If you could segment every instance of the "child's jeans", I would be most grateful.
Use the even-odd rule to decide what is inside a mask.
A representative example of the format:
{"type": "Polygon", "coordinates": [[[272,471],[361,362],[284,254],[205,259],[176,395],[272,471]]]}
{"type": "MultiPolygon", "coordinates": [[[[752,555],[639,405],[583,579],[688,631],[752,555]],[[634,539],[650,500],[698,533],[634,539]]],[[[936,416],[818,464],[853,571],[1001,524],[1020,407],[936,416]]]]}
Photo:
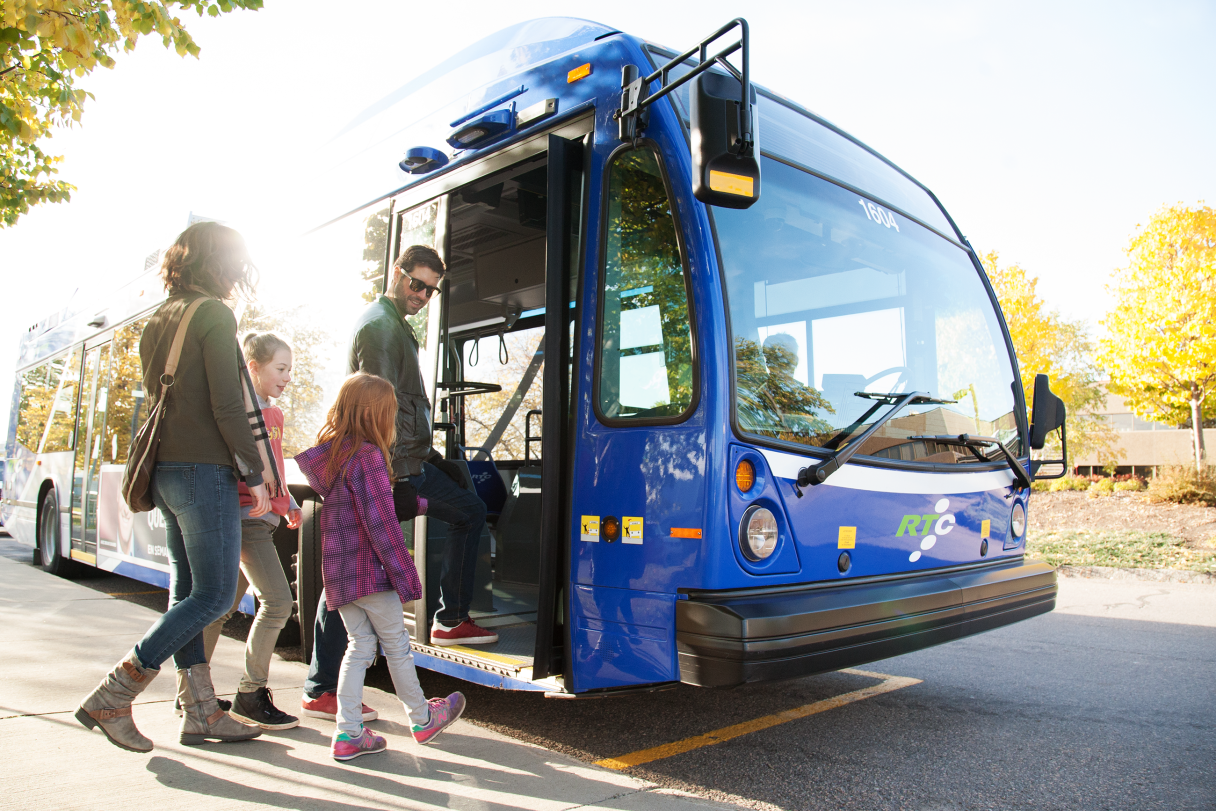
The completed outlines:
{"type": "Polygon", "coordinates": [[[225,622],[237,611],[249,584],[253,585],[259,601],[257,613],[247,638],[245,657],[245,669],[238,688],[240,692],[252,692],[267,686],[271,661],[280,632],[290,618],[293,606],[292,594],[273,540],[275,526],[259,518],[242,520],[241,573],[234,602],[227,612],[203,631],[206,659],[210,662],[225,622]]]}
{"type": "Polygon", "coordinates": [[[396,591],[384,591],[365,596],[338,609],[348,634],[348,643],[339,674],[337,694],[338,711],[337,716],[338,730],[354,737],[362,732],[362,701],[365,671],[373,661],[377,651],[377,642],[383,648],[396,694],[402,701],[413,724],[422,725],[429,721],[429,707],[418,680],[410,647],[410,638],[404,627],[402,602],[396,591]]]}

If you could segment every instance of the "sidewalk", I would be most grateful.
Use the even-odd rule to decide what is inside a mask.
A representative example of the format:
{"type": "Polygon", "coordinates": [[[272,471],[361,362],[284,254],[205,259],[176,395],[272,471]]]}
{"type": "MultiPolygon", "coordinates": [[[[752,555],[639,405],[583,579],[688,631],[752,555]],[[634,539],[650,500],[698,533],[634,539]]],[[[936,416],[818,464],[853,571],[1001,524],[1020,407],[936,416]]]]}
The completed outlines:
{"type": "MultiPolygon", "coordinates": [[[[435,746],[415,745],[402,707],[393,695],[369,688],[364,699],[379,710],[381,719],[368,725],[387,739],[390,751],[343,764],[329,757],[332,722],[304,717],[298,729],[265,733],[256,741],[185,748],[177,742],[178,719],[173,715],[174,683],[171,660],[134,707],[137,726],[157,744],[153,752],[144,756],[117,749],[99,731],[87,731],[72,717],[78,703],[158,616],[155,611],[113,598],[12,560],[0,558],[0,735],[0,806],[66,809],[133,808],[254,809],[529,809],[555,811],[587,807],[625,811],[688,811],[731,807],[677,793],[461,722],[446,731],[435,746]]],[[[307,667],[275,658],[269,683],[281,708],[296,708],[307,667]]],[[[226,694],[235,689],[244,655],[240,643],[222,636],[212,665],[216,690],[226,694]]]]}

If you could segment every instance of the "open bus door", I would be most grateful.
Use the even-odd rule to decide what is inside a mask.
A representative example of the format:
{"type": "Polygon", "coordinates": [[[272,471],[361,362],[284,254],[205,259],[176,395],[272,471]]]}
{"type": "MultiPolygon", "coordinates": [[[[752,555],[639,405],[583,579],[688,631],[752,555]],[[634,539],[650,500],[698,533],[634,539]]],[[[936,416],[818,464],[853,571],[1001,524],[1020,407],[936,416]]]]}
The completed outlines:
{"type": "Polygon", "coordinates": [[[564,604],[568,597],[570,486],[570,361],[583,191],[584,142],[550,134],[527,160],[490,166],[443,198],[395,212],[392,254],[399,255],[408,245],[431,240],[449,268],[442,298],[427,316],[426,360],[433,362],[435,439],[448,459],[465,466],[470,487],[487,503],[489,519],[478,550],[471,618],[500,635],[498,644],[442,647],[432,644],[429,631],[439,600],[438,583],[447,541],[447,525],[426,515],[405,526],[423,585],[424,598],[406,609],[420,665],[481,683],[518,689],[559,689],[567,642],[564,604]],[[508,339],[515,348],[518,369],[506,365],[508,339]],[[509,319],[485,316],[509,311],[509,319]]]}

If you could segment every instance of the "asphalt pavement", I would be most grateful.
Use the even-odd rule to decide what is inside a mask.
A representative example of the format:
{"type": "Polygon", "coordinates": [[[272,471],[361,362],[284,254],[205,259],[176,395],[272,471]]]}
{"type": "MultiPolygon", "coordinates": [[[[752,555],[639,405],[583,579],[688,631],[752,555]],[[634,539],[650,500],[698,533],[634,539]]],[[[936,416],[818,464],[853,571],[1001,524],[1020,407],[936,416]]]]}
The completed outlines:
{"type": "MultiPolygon", "coordinates": [[[[684,687],[651,695],[587,701],[566,701],[486,689],[420,670],[428,695],[462,689],[469,698],[468,721],[456,734],[492,741],[511,754],[510,741],[543,747],[546,757],[596,775],[596,780],[636,779],[630,797],[646,799],[662,788],[761,809],[1216,809],[1216,685],[1216,586],[1063,578],[1057,611],[1009,627],[846,672],[725,690],[684,687]]],[[[19,780],[28,785],[52,779],[49,757],[30,763],[19,780]]],[[[13,719],[0,719],[0,750],[13,763],[13,719]]],[[[28,561],[26,548],[0,539],[0,554],[28,561]]],[[[73,752],[97,749],[97,742],[72,729],[73,752]]],[[[0,596],[0,625],[9,630],[18,617],[5,608],[7,594],[0,596]]],[[[62,583],[25,563],[22,578],[62,583]]],[[[159,785],[170,785],[177,776],[166,762],[164,775],[149,767],[159,785]]],[[[0,685],[11,685],[11,658],[0,661],[0,685]]],[[[276,668],[292,668],[296,685],[302,681],[302,665],[276,659],[276,668]]],[[[470,778],[491,783],[500,776],[484,765],[470,778]]],[[[273,807],[313,807],[274,796],[264,802],[273,807]]],[[[387,687],[387,674],[377,667],[368,682],[387,687]]],[[[208,751],[208,764],[225,761],[225,750],[208,751]]],[[[104,579],[92,585],[116,594],[120,587],[104,579]]],[[[112,601],[111,606],[155,596],[143,594],[112,601]]],[[[299,651],[286,645],[279,653],[299,660],[299,651]]],[[[0,792],[14,779],[0,777],[0,792]]],[[[150,775],[131,772],[137,783],[150,775]]],[[[486,752],[488,763],[504,757],[486,752]]],[[[421,763],[412,749],[409,764],[421,763]]]]}

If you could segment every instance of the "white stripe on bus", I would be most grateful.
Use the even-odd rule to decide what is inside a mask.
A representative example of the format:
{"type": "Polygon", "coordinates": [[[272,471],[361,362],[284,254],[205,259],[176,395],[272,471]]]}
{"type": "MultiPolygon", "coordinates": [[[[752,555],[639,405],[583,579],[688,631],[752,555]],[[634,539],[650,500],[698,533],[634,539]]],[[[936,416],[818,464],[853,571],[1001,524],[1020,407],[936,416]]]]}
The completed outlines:
{"type": "MultiPolygon", "coordinates": [[[[1009,487],[1014,481],[1011,470],[935,473],[891,469],[850,463],[841,467],[825,481],[823,485],[856,490],[893,493],[941,495],[980,492],[1009,487]]],[[[796,479],[800,470],[817,462],[816,458],[796,455],[768,449],[759,449],[775,476],[786,479],[796,479]]]]}

